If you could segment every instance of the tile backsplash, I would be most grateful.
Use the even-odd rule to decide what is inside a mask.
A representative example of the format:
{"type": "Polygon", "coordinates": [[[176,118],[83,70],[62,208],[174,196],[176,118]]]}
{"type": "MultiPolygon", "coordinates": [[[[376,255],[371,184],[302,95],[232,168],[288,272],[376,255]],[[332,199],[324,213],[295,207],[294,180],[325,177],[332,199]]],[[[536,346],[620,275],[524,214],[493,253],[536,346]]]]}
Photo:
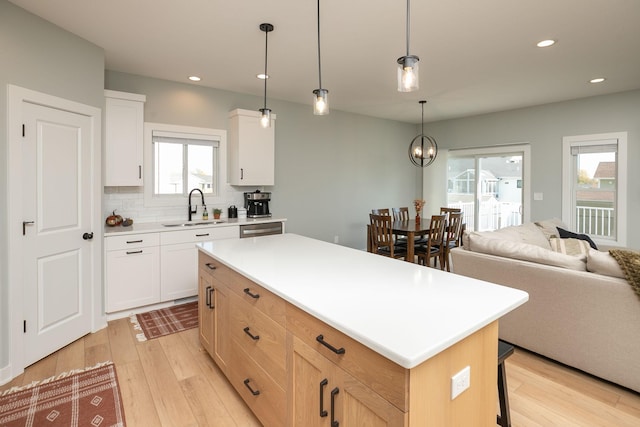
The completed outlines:
{"type": "MultiPolygon", "coordinates": [[[[178,206],[168,207],[149,207],[144,204],[144,187],[104,187],[103,196],[103,203],[102,207],[104,220],[114,211],[118,214],[125,218],[132,218],[136,222],[140,223],[185,220],[187,219],[188,205],[185,203],[178,206]]],[[[243,195],[244,191],[254,191],[254,188],[245,190],[238,190],[233,187],[227,185],[223,187],[223,196],[224,202],[215,204],[206,205],[211,219],[213,216],[212,209],[217,208],[222,209],[222,217],[226,217],[229,206],[234,205],[240,208],[244,205],[243,195]]],[[[202,209],[200,200],[198,195],[198,216],[202,214],[202,209]]],[[[194,203],[196,203],[196,198],[194,195],[194,203]]]]}

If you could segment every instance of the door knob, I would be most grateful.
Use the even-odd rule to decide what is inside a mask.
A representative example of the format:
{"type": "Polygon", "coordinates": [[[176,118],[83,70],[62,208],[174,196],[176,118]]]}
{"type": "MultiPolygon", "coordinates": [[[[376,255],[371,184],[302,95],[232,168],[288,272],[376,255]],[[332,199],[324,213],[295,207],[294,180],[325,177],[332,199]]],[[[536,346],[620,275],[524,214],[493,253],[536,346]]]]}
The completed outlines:
{"type": "Polygon", "coordinates": [[[93,232],[89,233],[87,233],[85,232],[82,237],[83,237],[84,240],[91,240],[93,237],[93,232]]]}

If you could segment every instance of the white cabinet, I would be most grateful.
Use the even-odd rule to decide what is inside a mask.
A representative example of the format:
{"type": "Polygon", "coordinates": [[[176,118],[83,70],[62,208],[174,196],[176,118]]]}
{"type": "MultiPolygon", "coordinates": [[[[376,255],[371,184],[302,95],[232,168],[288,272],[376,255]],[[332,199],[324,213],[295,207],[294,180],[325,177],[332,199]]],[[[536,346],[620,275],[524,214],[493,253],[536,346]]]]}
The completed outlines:
{"type": "Polygon", "coordinates": [[[208,228],[168,232],[162,233],[160,237],[161,247],[160,286],[160,301],[167,301],[197,295],[198,291],[198,252],[195,244],[201,241],[218,240],[222,239],[239,238],[239,226],[228,226],[230,227],[208,228]]]}
{"type": "Polygon", "coordinates": [[[104,165],[105,175],[104,186],[143,186],[143,141],[144,103],[147,98],[143,95],[105,90],[105,156],[104,165]]]}
{"type": "Polygon", "coordinates": [[[149,233],[120,236],[115,236],[105,239],[106,255],[106,312],[114,312],[140,306],[156,303],[160,301],[160,279],[159,274],[160,258],[159,233],[149,233]]]}
{"type": "Polygon", "coordinates": [[[261,127],[259,123],[260,112],[256,111],[236,109],[230,112],[230,126],[228,144],[228,168],[229,184],[234,185],[257,186],[274,185],[275,153],[275,123],[276,115],[272,115],[272,126],[266,129],[261,127]]]}

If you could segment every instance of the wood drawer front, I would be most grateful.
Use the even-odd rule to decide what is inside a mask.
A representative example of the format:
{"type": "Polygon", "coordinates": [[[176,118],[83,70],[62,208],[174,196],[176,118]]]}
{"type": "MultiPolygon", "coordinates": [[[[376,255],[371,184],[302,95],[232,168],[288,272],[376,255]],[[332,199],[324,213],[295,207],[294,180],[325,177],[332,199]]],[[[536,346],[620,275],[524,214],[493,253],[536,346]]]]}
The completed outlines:
{"type": "Polygon", "coordinates": [[[284,327],[286,324],[285,301],[278,296],[272,293],[261,286],[233,271],[227,268],[231,272],[230,276],[231,280],[228,284],[229,288],[244,301],[252,307],[264,313],[274,321],[284,327]]]}
{"type": "Polygon", "coordinates": [[[154,246],[158,246],[160,242],[160,233],[147,233],[143,234],[137,234],[113,236],[109,236],[105,238],[106,251],[117,250],[121,250],[133,248],[138,248],[154,246]]]}
{"type": "Polygon", "coordinates": [[[174,244],[194,242],[235,238],[239,238],[239,226],[231,226],[229,227],[220,227],[190,228],[190,229],[175,231],[169,231],[161,233],[160,240],[163,245],[168,244],[174,244]]]}
{"type": "Polygon", "coordinates": [[[198,263],[199,267],[210,274],[214,278],[218,281],[228,286],[233,279],[234,275],[238,275],[219,261],[214,259],[201,251],[198,251],[199,256],[198,263]]]}
{"type": "Polygon", "coordinates": [[[230,296],[229,327],[231,336],[244,351],[255,361],[284,389],[286,385],[286,332],[284,327],[275,322],[262,312],[253,308],[237,295],[231,292],[230,296]],[[250,329],[245,332],[246,327],[250,329]]]}
{"type": "Polygon", "coordinates": [[[409,379],[409,370],[404,368],[363,345],[332,327],[292,305],[287,302],[286,307],[287,329],[304,342],[376,392],[403,412],[409,411],[408,389],[409,379]],[[344,349],[344,354],[337,354],[316,340],[319,335],[323,336],[324,341],[337,349],[344,349]]]}
{"type": "Polygon", "coordinates": [[[261,422],[266,426],[286,426],[286,411],[287,403],[285,391],[259,366],[232,340],[228,379],[261,422]],[[255,392],[260,392],[255,396],[245,384],[245,380],[249,380],[248,386],[255,392]]]}

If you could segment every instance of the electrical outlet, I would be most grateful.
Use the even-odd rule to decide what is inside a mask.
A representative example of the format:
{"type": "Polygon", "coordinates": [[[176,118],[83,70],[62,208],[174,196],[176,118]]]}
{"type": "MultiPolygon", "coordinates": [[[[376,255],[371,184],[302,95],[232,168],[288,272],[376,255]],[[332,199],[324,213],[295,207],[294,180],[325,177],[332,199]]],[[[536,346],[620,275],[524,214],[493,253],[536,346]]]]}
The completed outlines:
{"type": "Polygon", "coordinates": [[[455,399],[457,396],[470,387],[470,366],[466,366],[466,367],[452,377],[451,378],[451,400],[455,399]]]}
{"type": "Polygon", "coordinates": [[[334,237],[334,242],[335,244],[339,244],[339,237],[340,236],[336,235],[334,237]]]}

